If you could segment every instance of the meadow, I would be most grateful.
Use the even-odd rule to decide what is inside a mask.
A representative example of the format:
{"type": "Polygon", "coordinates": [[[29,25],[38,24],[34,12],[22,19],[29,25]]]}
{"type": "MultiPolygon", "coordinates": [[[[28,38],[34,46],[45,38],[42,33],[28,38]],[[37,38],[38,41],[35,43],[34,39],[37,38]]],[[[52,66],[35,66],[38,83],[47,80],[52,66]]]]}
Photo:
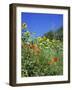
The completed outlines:
{"type": "MultiPolygon", "coordinates": [[[[27,77],[42,76],[50,76],[59,75],[63,75],[63,44],[62,37],[59,38],[59,37],[55,37],[55,34],[53,38],[52,37],[52,33],[48,33],[48,35],[46,34],[42,36],[35,37],[33,36],[37,33],[33,32],[32,33],[28,30],[26,30],[27,25],[26,24],[25,22],[22,26],[23,29],[21,37],[21,76],[23,77],[27,77]]],[[[57,32],[56,34],[57,36],[61,35],[63,35],[59,33],[59,35],[57,35],[57,32]]],[[[58,31],[60,32],[62,31],[58,31]]]]}

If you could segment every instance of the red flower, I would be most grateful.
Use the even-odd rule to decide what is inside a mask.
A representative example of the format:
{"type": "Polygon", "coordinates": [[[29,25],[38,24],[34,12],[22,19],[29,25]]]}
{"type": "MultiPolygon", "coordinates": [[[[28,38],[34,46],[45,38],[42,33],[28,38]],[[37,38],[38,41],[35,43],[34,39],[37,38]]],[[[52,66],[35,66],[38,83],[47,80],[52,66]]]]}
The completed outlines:
{"type": "Polygon", "coordinates": [[[55,62],[57,62],[59,59],[56,57],[54,57],[53,60],[55,62]]]}
{"type": "Polygon", "coordinates": [[[53,58],[52,59],[52,60],[48,62],[49,65],[55,63],[53,62],[58,62],[59,60],[59,58],[55,57],[53,58]]]}

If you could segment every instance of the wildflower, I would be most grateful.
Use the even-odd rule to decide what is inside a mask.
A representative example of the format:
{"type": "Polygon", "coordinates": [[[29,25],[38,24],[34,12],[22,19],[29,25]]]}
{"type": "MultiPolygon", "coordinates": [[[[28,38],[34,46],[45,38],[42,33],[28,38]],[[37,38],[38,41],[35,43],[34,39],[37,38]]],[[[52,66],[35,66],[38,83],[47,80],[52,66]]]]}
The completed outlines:
{"type": "Polygon", "coordinates": [[[40,48],[35,44],[31,45],[30,43],[30,47],[33,51],[35,55],[39,54],[40,52],[40,48]]]}
{"type": "Polygon", "coordinates": [[[27,24],[25,23],[23,23],[22,26],[23,29],[26,29],[27,28],[27,24]]]}
{"type": "Polygon", "coordinates": [[[41,43],[38,45],[42,46],[44,44],[41,43]]]}
{"type": "Polygon", "coordinates": [[[51,61],[47,63],[49,64],[47,65],[50,65],[54,63],[51,61]]]}
{"type": "Polygon", "coordinates": [[[42,39],[43,38],[39,37],[37,39],[39,43],[42,43],[42,39]]]}
{"type": "Polygon", "coordinates": [[[44,41],[48,40],[47,39],[44,35],[43,40],[44,41]]]}
{"type": "Polygon", "coordinates": [[[30,32],[28,31],[27,31],[23,34],[26,36],[30,36],[30,32]]]}
{"type": "Polygon", "coordinates": [[[55,57],[53,58],[52,59],[52,60],[47,63],[50,65],[54,63],[59,61],[59,58],[55,57]]]}
{"type": "Polygon", "coordinates": [[[52,60],[53,62],[57,62],[59,59],[56,57],[55,56],[52,60]]]}
{"type": "Polygon", "coordinates": [[[49,41],[48,37],[46,41],[49,42],[49,41]]]}
{"type": "Polygon", "coordinates": [[[55,42],[54,38],[52,41],[53,42],[55,42]]]}

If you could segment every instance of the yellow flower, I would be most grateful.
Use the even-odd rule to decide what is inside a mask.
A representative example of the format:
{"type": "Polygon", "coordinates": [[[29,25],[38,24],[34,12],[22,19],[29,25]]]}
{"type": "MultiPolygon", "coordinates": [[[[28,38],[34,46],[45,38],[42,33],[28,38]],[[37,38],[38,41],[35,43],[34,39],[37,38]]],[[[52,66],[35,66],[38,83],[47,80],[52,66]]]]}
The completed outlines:
{"type": "Polygon", "coordinates": [[[22,26],[23,29],[26,29],[27,28],[27,24],[25,23],[23,23],[22,26]]]}
{"type": "Polygon", "coordinates": [[[53,42],[55,42],[54,38],[52,41],[53,42]]]}
{"type": "Polygon", "coordinates": [[[44,44],[40,43],[39,46],[40,44],[40,46],[44,44]]]}
{"type": "Polygon", "coordinates": [[[49,41],[48,37],[46,41],[49,42],[49,41]]]}
{"type": "Polygon", "coordinates": [[[39,37],[37,38],[40,43],[42,40],[42,39],[43,38],[39,37]]]}
{"type": "Polygon", "coordinates": [[[43,41],[47,40],[47,39],[44,35],[43,40],[43,41]]]}

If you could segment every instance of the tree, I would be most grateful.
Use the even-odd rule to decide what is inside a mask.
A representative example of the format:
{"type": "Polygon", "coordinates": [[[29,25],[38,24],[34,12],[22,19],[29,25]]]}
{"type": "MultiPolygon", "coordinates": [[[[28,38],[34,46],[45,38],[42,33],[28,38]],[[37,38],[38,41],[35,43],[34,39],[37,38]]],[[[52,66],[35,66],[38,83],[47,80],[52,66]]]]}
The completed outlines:
{"type": "Polygon", "coordinates": [[[53,39],[54,35],[52,31],[48,32],[44,34],[45,37],[50,39],[51,41],[53,39]]]}
{"type": "Polygon", "coordinates": [[[62,42],[63,38],[63,27],[60,27],[60,28],[54,31],[55,30],[52,30],[44,34],[45,37],[50,39],[51,41],[52,39],[61,40],[62,42]]]}

